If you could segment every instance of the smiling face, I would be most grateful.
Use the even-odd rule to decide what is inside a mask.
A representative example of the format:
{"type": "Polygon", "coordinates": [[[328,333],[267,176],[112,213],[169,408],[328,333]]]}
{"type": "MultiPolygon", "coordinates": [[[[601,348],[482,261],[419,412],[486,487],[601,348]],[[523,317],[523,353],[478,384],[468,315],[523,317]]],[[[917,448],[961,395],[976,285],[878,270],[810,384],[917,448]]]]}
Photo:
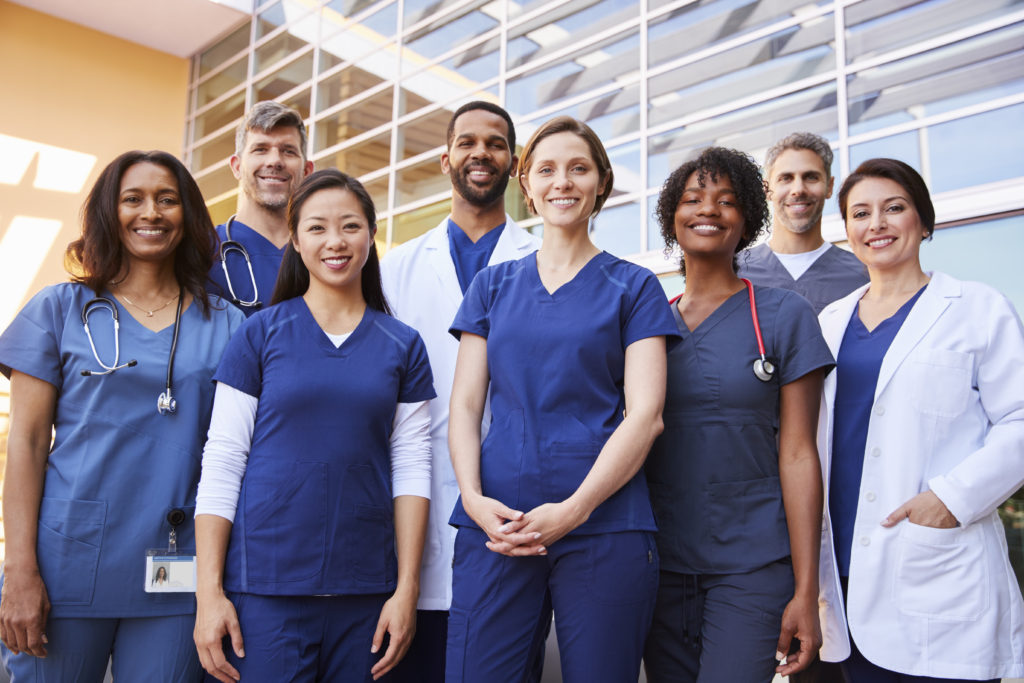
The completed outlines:
{"type": "Polygon", "coordinates": [[[543,218],[545,227],[559,227],[570,229],[586,228],[595,209],[597,198],[603,191],[606,180],[602,178],[587,141],[575,133],[566,131],[552,134],[540,140],[533,148],[529,166],[525,171],[521,184],[532,210],[543,218]]]}
{"type": "Polygon", "coordinates": [[[686,258],[719,258],[731,265],[733,256],[742,237],[745,227],[745,220],[740,210],[732,183],[728,176],[720,174],[717,179],[706,173],[701,185],[700,171],[695,171],[688,177],[674,216],[675,237],[686,258]]]}
{"type": "Polygon", "coordinates": [[[256,130],[247,130],[245,146],[240,155],[232,156],[230,162],[233,173],[240,182],[241,193],[240,202],[251,202],[265,210],[281,213],[286,209],[289,198],[307,174],[312,171],[312,163],[304,160],[301,148],[301,139],[298,129],[290,126],[279,126],[267,132],[256,130]]]}
{"type": "Polygon", "coordinates": [[[767,187],[773,211],[773,228],[780,227],[794,233],[802,234],[814,229],[820,231],[822,216],[826,200],[832,196],[834,178],[829,178],[823,160],[814,151],[807,149],[787,149],[778,156],[771,168],[767,183],[767,187]]]}
{"type": "Polygon", "coordinates": [[[168,169],[161,165],[149,162],[142,162],[130,166],[122,175],[118,200],[118,214],[120,225],[120,238],[129,260],[158,261],[171,260],[184,235],[182,202],[176,178],[168,169]]]}
{"type": "Polygon", "coordinates": [[[310,287],[325,286],[336,289],[361,288],[361,272],[368,258],[374,234],[358,199],[351,191],[338,188],[319,190],[308,197],[300,209],[293,245],[310,274],[310,287]]]}
{"type": "Polygon", "coordinates": [[[484,208],[503,200],[504,193],[517,159],[509,148],[507,123],[500,115],[481,109],[475,109],[464,112],[455,120],[450,148],[440,156],[442,172],[450,176],[455,194],[474,206],[484,208]]]}
{"type": "Polygon", "coordinates": [[[919,253],[921,242],[928,234],[908,193],[900,184],[887,178],[867,177],[860,181],[850,189],[847,199],[846,216],[846,230],[849,244],[853,252],[871,271],[893,271],[903,269],[920,269],[919,253]]]}

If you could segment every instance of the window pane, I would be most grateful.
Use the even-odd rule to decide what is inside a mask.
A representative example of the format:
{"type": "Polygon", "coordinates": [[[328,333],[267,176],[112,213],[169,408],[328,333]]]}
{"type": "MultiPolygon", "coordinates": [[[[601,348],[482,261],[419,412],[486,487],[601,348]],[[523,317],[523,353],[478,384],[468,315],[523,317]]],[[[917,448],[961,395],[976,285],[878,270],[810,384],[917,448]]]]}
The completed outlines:
{"type": "Polygon", "coordinates": [[[645,189],[642,185],[640,170],[641,164],[640,157],[641,144],[639,141],[623,145],[607,150],[612,165],[614,176],[614,187],[612,197],[630,193],[639,192],[645,189]]]}
{"type": "Polygon", "coordinates": [[[235,130],[229,130],[210,141],[194,149],[192,155],[191,170],[195,172],[220,162],[230,157],[235,152],[235,130]]]}
{"type": "MultiPolygon", "coordinates": [[[[388,206],[388,195],[389,179],[387,174],[374,180],[363,182],[364,186],[370,195],[377,213],[387,210],[388,206]]],[[[386,234],[386,226],[381,224],[378,220],[378,239],[383,239],[386,234]]]]}
{"type": "Polygon", "coordinates": [[[451,190],[451,183],[449,177],[441,173],[439,159],[433,158],[398,171],[396,180],[397,184],[396,203],[402,205],[418,200],[431,195],[451,190]]]}
{"type": "Polygon", "coordinates": [[[379,67],[372,67],[363,63],[362,56],[377,50],[392,41],[396,32],[397,18],[397,4],[386,5],[381,10],[358,22],[348,22],[342,17],[331,10],[333,3],[324,9],[323,28],[324,38],[321,42],[321,55],[320,72],[325,71],[345,61],[354,62],[358,61],[360,67],[380,74],[382,78],[394,78],[397,65],[396,48],[392,47],[390,52],[385,55],[375,55],[373,60],[378,61],[385,58],[389,61],[379,73],[379,67]]]}
{"type": "Polygon", "coordinates": [[[200,55],[199,60],[199,67],[201,77],[248,47],[250,34],[250,24],[248,19],[245,23],[228,36],[200,55]]]}
{"type": "Polygon", "coordinates": [[[196,107],[201,107],[216,99],[232,89],[244,83],[247,77],[248,60],[245,56],[197,87],[196,107]]]}
{"type": "Polygon", "coordinates": [[[379,170],[388,166],[390,159],[390,131],[316,160],[315,165],[319,168],[334,167],[352,176],[359,177],[379,170]]]}
{"type": "MultiPolygon", "coordinates": [[[[637,17],[640,3],[623,0],[605,0],[598,2],[591,0],[569,0],[553,4],[551,10],[509,28],[508,39],[508,69],[513,68],[585,41],[595,34],[621,26],[637,17]]],[[[516,16],[510,10],[510,16],[516,16]]],[[[636,69],[639,65],[630,67],[636,69]]]]}
{"type": "Polygon", "coordinates": [[[639,68],[639,41],[637,32],[633,31],[584,48],[564,58],[516,77],[509,81],[507,88],[507,109],[516,117],[524,118],[532,115],[539,109],[548,107],[570,97],[579,96],[587,91],[605,86],[615,82],[628,72],[636,72],[639,68]]]}
{"type": "MultiPolygon", "coordinates": [[[[403,29],[414,25],[428,16],[440,14],[446,9],[460,3],[460,0],[405,0],[402,21],[403,29]]],[[[486,0],[479,0],[474,4],[481,5],[486,4],[486,0]]]]}
{"type": "MultiPolygon", "coordinates": [[[[639,85],[636,84],[605,94],[600,97],[572,106],[544,116],[532,122],[523,124],[525,130],[533,130],[546,120],[561,115],[568,115],[586,122],[602,140],[606,141],[618,137],[638,132],[640,122],[639,85]]],[[[522,133],[523,142],[529,137],[528,133],[522,133]]]]}
{"type": "Polygon", "coordinates": [[[393,235],[392,248],[421,235],[438,225],[448,214],[450,210],[450,202],[446,200],[399,215],[393,217],[393,235]]]}
{"type": "MultiPolygon", "coordinates": [[[[389,87],[384,90],[368,98],[354,103],[340,111],[318,120],[316,124],[315,150],[319,151],[343,142],[391,121],[393,89],[389,87]]],[[[384,159],[384,165],[388,165],[388,160],[384,159]]]]}
{"type": "Polygon", "coordinates": [[[209,201],[214,200],[220,195],[235,189],[237,189],[238,183],[228,165],[224,166],[201,177],[196,179],[197,184],[204,198],[209,201]]]}
{"type": "Polygon", "coordinates": [[[257,40],[267,35],[277,28],[293,21],[309,13],[312,3],[295,0],[282,0],[259,13],[256,22],[256,36],[257,40]]]}
{"type": "Polygon", "coordinates": [[[453,111],[447,108],[441,108],[427,115],[417,119],[400,127],[398,133],[398,159],[403,160],[421,154],[442,145],[446,145],[447,127],[453,111]]]}
{"type": "Polygon", "coordinates": [[[447,14],[406,35],[403,40],[406,47],[405,59],[410,62],[418,60],[429,61],[454,48],[477,37],[498,26],[499,22],[493,17],[470,6],[458,12],[447,14]]]}
{"type": "MultiPolygon", "coordinates": [[[[278,98],[285,93],[310,80],[312,76],[313,53],[310,51],[269,75],[264,77],[255,84],[255,101],[273,100],[278,98]]],[[[307,93],[304,117],[308,115],[308,90],[307,93]]]]}
{"type": "Polygon", "coordinates": [[[1017,105],[930,127],[927,132],[930,166],[930,189],[934,193],[1024,176],[1024,135],[1019,134],[1024,118],[1024,105],[1017,105]],[[1009,131],[1019,131],[1015,135],[1009,131]]]}
{"type": "Polygon", "coordinates": [[[776,33],[764,38],[703,59],[680,69],[674,69],[650,80],[650,123],[655,125],[698,112],[729,105],[733,101],[771,89],[785,86],[791,82],[833,70],[835,66],[835,57],[832,47],[834,34],[831,15],[776,33]]]}
{"type": "Polygon", "coordinates": [[[606,207],[593,219],[591,236],[596,246],[616,256],[623,257],[639,253],[641,249],[640,236],[643,223],[639,202],[631,202],[626,204],[610,208],[606,207]]]}
{"type": "Polygon", "coordinates": [[[310,110],[311,88],[305,88],[299,92],[283,100],[282,104],[297,110],[303,119],[307,119],[310,115],[310,110]]]}
{"type": "Polygon", "coordinates": [[[365,62],[361,62],[359,66],[350,66],[322,80],[318,87],[318,111],[322,111],[355,97],[381,84],[386,80],[373,71],[362,68],[365,62]]]}
{"type": "MultiPolygon", "coordinates": [[[[296,51],[307,46],[308,42],[293,33],[294,28],[275,37],[255,50],[255,64],[254,73],[259,73],[296,51]]],[[[316,35],[314,31],[313,38],[316,35]]]]}
{"type": "Polygon", "coordinates": [[[883,157],[898,159],[910,165],[918,171],[922,171],[919,138],[919,134],[916,130],[852,146],[850,150],[850,171],[854,171],[860,163],[872,158],[883,157]]]}
{"type": "Polygon", "coordinates": [[[958,104],[1001,95],[1020,92],[1019,85],[1024,76],[1024,22],[851,75],[848,80],[849,116],[851,136],[895,124],[913,121],[925,115],[949,109],[948,102],[954,99],[958,104]],[[984,93],[982,98],[972,98],[971,93],[984,93]]]}
{"type": "Polygon", "coordinates": [[[228,124],[243,116],[245,103],[245,91],[241,90],[236,94],[200,115],[195,119],[194,139],[199,139],[228,124]]]}

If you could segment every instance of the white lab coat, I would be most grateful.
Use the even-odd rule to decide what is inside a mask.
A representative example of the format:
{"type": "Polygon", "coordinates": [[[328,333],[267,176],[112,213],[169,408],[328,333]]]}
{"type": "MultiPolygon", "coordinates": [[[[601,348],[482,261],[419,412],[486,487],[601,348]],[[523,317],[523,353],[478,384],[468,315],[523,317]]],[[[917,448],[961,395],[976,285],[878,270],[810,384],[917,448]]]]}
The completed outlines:
{"type": "MultiPolygon", "coordinates": [[[[452,566],[455,530],[447,524],[459,493],[450,459],[447,439],[449,406],[459,343],[448,332],[463,298],[449,246],[447,216],[439,225],[425,234],[394,249],[385,256],[381,265],[384,291],[395,317],[418,330],[427,348],[437,396],[431,403],[432,480],[429,525],[423,560],[418,608],[422,610],[449,610],[452,593],[452,566]]],[[[490,258],[489,265],[524,257],[540,248],[540,240],[518,226],[512,218],[506,215],[506,224],[490,258]]],[[[485,433],[490,415],[485,412],[483,429],[485,433]]]]}
{"type": "MultiPolygon", "coordinates": [[[[1004,530],[995,508],[1024,483],[1024,330],[1011,304],[993,288],[936,273],[898,332],[881,365],[870,419],[855,523],[848,592],[849,610],[844,614],[826,503],[820,562],[820,609],[824,643],[821,654],[825,661],[843,661],[850,653],[846,622],[863,656],[880,667],[905,674],[975,679],[1024,676],[1024,603],[1009,560],[1004,530]],[[879,522],[913,496],[930,488],[960,523],[953,529],[928,528],[902,521],[887,530],[879,522]]],[[[867,285],[825,308],[819,317],[824,336],[836,358],[848,323],[867,285]]],[[[817,441],[827,493],[837,374],[832,372],[826,379],[817,441]]]]}

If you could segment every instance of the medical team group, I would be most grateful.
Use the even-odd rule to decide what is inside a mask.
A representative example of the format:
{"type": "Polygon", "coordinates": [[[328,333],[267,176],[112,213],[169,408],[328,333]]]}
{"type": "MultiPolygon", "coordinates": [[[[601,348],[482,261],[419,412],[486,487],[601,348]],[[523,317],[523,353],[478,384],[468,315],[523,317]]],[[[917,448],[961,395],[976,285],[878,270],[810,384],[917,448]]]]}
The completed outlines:
{"type": "Polygon", "coordinates": [[[935,212],[924,180],[904,162],[879,157],[862,163],[836,190],[850,252],[822,238],[821,215],[835,188],[829,142],[809,133],[792,133],[769,149],[763,168],[741,151],[713,146],[685,161],[666,180],[654,211],[668,252],[679,255],[686,289],[669,302],[651,271],[596,248],[589,227],[614,189],[614,173],[602,141],[585,123],[563,115],[541,124],[520,149],[509,113],[493,103],[474,100],[453,112],[439,166],[452,184],[451,212],[437,227],[378,258],[374,201],[359,181],[337,169],[313,170],[301,115],[275,101],[255,104],[239,125],[231,168],[240,185],[237,214],[214,228],[196,183],[181,162],[166,152],[126,152],[102,170],[82,210],[82,233],[64,255],[71,280],[37,293],[0,336],[0,371],[10,378],[11,410],[3,501],[6,548],[0,609],[0,655],[13,682],[100,683],[109,664],[115,681],[540,682],[549,630],[555,627],[564,681],[636,682],[642,666],[650,683],[768,683],[778,673],[802,683],[919,683],[1024,677],[1024,606],[996,508],[1024,483],[1024,327],[1008,300],[988,286],[921,269],[920,250],[935,230],[935,212]],[[542,224],[538,240],[505,213],[505,189],[513,178],[542,224]]]}

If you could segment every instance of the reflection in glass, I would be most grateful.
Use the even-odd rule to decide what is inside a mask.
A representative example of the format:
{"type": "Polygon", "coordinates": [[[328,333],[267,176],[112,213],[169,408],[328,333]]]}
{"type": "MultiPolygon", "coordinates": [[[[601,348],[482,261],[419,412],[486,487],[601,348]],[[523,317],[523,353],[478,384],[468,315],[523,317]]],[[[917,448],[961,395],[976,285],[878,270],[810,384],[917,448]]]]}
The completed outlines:
{"type": "Polygon", "coordinates": [[[592,221],[591,236],[596,246],[618,257],[624,257],[639,253],[641,249],[640,236],[643,223],[639,202],[630,202],[625,204],[613,207],[605,207],[592,221]]]}
{"type": "Polygon", "coordinates": [[[200,139],[226,125],[232,123],[243,115],[245,103],[245,93],[244,89],[196,117],[194,127],[194,139],[200,139]]]}
{"type": "Polygon", "coordinates": [[[307,119],[310,115],[310,111],[311,88],[306,88],[282,100],[283,104],[298,111],[300,115],[303,119],[307,119]]]}
{"type": "Polygon", "coordinates": [[[637,141],[625,145],[621,145],[608,150],[608,155],[611,162],[614,174],[614,186],[612,198],[624,194],[639,192],[645,189],[642,185],[640,151],[641,153],[641,143],[637,141]]]}
{"type": "MultiPolygon", "coordinates": [[[[388,175],[384,175],[373,180],[363,182],[364,186],[372,198],[375,208],[378,213],[385,211],[388,206],[388,190],[389,184],[388,175]]],[[[382,226],[378,221],[378,239],[383,239],[386,235],[386,226],[382,226]]]]}
{"type": "Polygon", "coordinates": [[[447,127],[454,109],[441,108],[400,127],[398,133],[398,157],[401,161],[426,152],[442,145],[446,145],[447,127]]]}
{"type": "Polygon", "coordinates": [[[431,158],[400,170],[396,174],[396,203],[400,205],[416,201],[432,195],[449,191],[451,187],[450,178],[440,172],[439,158],[431,158]]]}
{"type": "Polygon", "coordinates": [[[334,167],[352,176],[359,177],[388,167],[390,160],[390,132],[383,133],[319,159],[314,163],[318,167],[334,167]]]}
{"type": "Polygon", "coordinates": [[[244,56],[197,87],[196,106],[201,107],[213,101],[233,88],[245,83],[247,77],[248,59],[244,56]]]}
{"type": "MultiPolygon", "coordinates": [[[[360,135],[391,121],[393,88],[388,87],[382,91],[365,99],[358,101],[343,109],[317,121],[315,137],[315,148],[318,152],[360,135]]],[[[383,164],[387,165],[388,161],[385,157],[383,164]]]]}
{"type": "Polygon", "coordinates": [[[241,51],[248,47],[250,35],[250,21],[248,20],[228,36],[201,54],[199,58],[199,67],[200,77],[211,71],[241,51]]]}
{"type": "MultiPolygon", "coordinates": [[[[523,125],[525,130],[533,131],[542,122],[560,115],[567,115],[587,123],[602,140],[608,140],[638,132],[640,123],[639,94],[639,85],[635,84],[625,88],[607,93],[597,98],[545,115],[541,118],[523,125]]],[[[521,135],[526,139],[529,133],[521,135]]]]}
{"type": "MultiPolygon", "coordinates": [[[[412,54],[426,60],[435,58],[461,44],[469,41],[498,26],[496,18],[480,11],[474,11],[471,5],[461,11],[446,15],[435,20],[406,35],[403,41],[412,54]]],[[[409,12],[409,2],[406,2],[406,12],[409,12]]]]}
{"type": "Polygon", "coordinates": [[[640,3],[626,0],[569,0],[552,4],[550,10],[508,28],[508,68],[512,69],[535,59],[539,59],[568,47],[582,43],[598,33],[623,26],[638,16],[640,3]]]}
{"type": "Polygon", "coordinates": [[[311,15],[304,24],[294,26],[255,49],[254,73],[259,73],[298,50],[307,46],[311,42],[298,36],[297,32],[310,34],[311,38],[315,39],[316,33],[316,26],[315,15],[311,15]]]}
{"type": "Polygon", "coordinates": [[[236,213],[237,203],[237,193],[226,196],[220,200],[207,204],[211,219],[214,225],[218,225],[226,222],[229,217],[236,213]]]}
{"type": "MultiPolygon", "coordinates": [[[[448,8],[459,3],[460,0],[405,0],[402,21],[403,29],[414,25],[430,15],[441,14],[448,8]]],[[[488,0],[474,0],[473,6],[486,5],[488,0]]]]}
{"type": "MultiPolygon", "coordinates": [[[[309,81],[312,77],[313,51],[309,51],[281,68],[259,80],[255,85],[255,100],[260,101],[276,99],[300,85],[309,81]]],[[[304,116],[308,116],[309,110],[307,90],[304,116]]]]}
{"type": "Polygon", "coordinates": [[[221,167],[196,179],[197,184],[204,198],[208,201],[216,199],[221,194],[237,189],[238,183],[237,179],[235,178],[229,165],[226,164],[221,167]]]}
{"type": "Polygon", "coordinates": [[[313,3],[296,0],[281,0],[258,14],[256,20],[256,36],[257,40],[267,35],[277,28],[293,21],[310,12],[313,3]]]}
{"type": "Polygon", "coordinates": [[[356,66],[349,66],[321,81],[318,88],[318,103],[317,110],[322,111],[362,94],[387,80],[372,72],[356,66]]]}
{"type": "Polygon", "coordinates": [[[879,157],[893,158],[903,161],[919,171],[927,178],[927,171],[922,168],[919,140],[919,134],[916,130],[891,136],[852,146],[850,150],[850,171],[854,171],[860,163],[869,159],[879,157]]]}
{"type": "Polygon", "coordinates": [[[927,132],[930,167],[930,190],[935,193],[1024,176],[1024,135],[1018,134],[1024,119],[1024,105],[1016,105],[930,127],[927,132]]]}
{"type": "Polygon", "coordinates": [[[394,46],[388,53],[375,55],[372,59],[376,63],[384,59],[389,61],[378,65],[365,63],[364,56],[391,42],[396,32],[397,16],[397,4],[391,4],[366,18],[357,22],[349,22],[331,11],[329,6],[324,10],[323,21],[323,38],[320,43],[321,51],[320,69],[321,73],[345,61],[358,62],[360,67],[378,74],[383,78],[396,78],[397,58],[394,46]],[[341,30],[335,30],[339,25],[345,25],[341,30]]]}
{"type": "Polygon", "coordinates": [[[229,158],[235,152],[235,131],[231,129],[194,149],[192,154],[191,169],[194,173],[229,158]]]}
{"type": "Polygon", "coordinates": [[[393,226],[392,248],[421,235],[438,225],[449,214],[450,203],[448,199],[392,217],[393,226]]]}

